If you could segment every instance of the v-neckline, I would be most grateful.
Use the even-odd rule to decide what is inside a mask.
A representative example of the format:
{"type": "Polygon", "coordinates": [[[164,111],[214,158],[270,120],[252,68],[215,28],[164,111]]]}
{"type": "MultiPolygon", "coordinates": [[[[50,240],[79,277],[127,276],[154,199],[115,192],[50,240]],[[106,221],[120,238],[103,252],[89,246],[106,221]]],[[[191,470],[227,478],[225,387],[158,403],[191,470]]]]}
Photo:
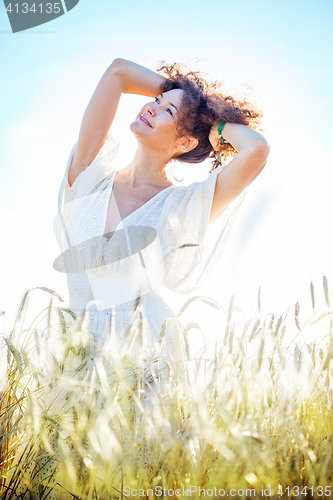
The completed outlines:
{"type": "MultiPolygon", "coordinates": [[[[115,171],[110,181],[110,188],[109,186],[110,192],[108,198],[108,202],[105,204],[107,205],[106,212],[104,220],[104,224],[103,239],[107,241],[108,242],[112,239],[113,235],[109,238],[105,237],[106,232],[105,232],[108,213],[113,190],[114,181],[116,174],[120,171],[115,171]]],[[[161,193],[169,189],[170,188],[174,187],[174,183],[158,192],[158,193],[148,200],[142,205],[122,219],[118,224],[114,230],[109,232],[115,233],[118,229],[121,224],[127,219],[134,214],[144,207],[149,203],[161,193]]]]}

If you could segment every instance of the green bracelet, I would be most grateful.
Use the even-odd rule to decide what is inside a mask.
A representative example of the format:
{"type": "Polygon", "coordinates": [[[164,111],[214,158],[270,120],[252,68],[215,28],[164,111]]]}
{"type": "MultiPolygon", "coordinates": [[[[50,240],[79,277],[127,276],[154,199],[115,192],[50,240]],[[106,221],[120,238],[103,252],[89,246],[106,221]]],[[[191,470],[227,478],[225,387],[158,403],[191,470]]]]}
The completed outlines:
{"type": "Polygon", "coordinates": [[[218,133],[220,140],[219,144],[222,145],[222,144],[227,142],[222,136],[221,134],[222,130],[222,129],[224,126],[226,122],[225,120],[221,120],[218,126],[218,133]]]}

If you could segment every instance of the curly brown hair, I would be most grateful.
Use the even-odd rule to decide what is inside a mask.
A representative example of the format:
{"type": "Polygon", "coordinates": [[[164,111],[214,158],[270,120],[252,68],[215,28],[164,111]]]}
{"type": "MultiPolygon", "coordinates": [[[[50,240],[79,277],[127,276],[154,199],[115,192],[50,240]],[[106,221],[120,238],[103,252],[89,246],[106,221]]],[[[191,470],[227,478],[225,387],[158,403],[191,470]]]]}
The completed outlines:
{"type": "Polygon", "coordinates": [[[215,152],[208,138],[212,126],[223,119],[227,122],[243,124],[257,130],[262,130],[260,126],[263,113],[255,103],[245,97],[230,96],[222,83],[217,81],[209,83],[199,71],[191,71],[184,65],[178,63],[170,64],[163,63],[157,68],[157,72],[166,78],[162,92],[166,92],[173,89],[181,89],[185,91],[181,101],[181,107],[179,111],[177,129],[179,134],[185,136],[191,136],[199,140],[198,145],[188,153],[183,153],[173,159],[187,163],[199,163],[208,158],[214,158],[212,171],[219,165],[228,162],[236,153],[235,149],[228,143],[222,144],[220,153],[215,152]]]}

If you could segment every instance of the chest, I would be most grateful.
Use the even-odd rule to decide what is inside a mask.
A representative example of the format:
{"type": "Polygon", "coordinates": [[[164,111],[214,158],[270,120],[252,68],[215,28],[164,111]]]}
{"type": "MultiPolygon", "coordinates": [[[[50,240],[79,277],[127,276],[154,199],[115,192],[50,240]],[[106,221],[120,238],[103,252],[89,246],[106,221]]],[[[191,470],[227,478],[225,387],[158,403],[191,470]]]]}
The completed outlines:
{"type": "MultiPolygon", "coordinates": [[[[134,213],[139,211],[148,201],[161,191],[161,189],[152,188],[138,189],[129,188],[121,179],[116,179],[113,183],[108,206],[105,227],[104,236],[115,231],[119,223],[134,213]]],[[[116,174],[115,179],[118,178],[116,174]]]]}

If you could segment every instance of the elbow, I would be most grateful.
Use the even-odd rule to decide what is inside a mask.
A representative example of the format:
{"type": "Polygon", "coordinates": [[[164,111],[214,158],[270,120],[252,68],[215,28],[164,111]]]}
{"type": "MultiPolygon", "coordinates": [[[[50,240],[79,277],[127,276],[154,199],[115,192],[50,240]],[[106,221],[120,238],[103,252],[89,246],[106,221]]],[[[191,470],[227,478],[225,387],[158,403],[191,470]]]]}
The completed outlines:
{"type": "Polygon", "coordinates": [[[270,151],[270,147],[267,141],[264,137],[262,137],[259,142],[258,148],[261,155],[262,154],[265,158],[266,160],[269,155],[270,151]]]}
{"type": "Polygon", "coordinates": [[[261,165],[266,162],[270,152],[270,147],[266,139],[262,136],[261,138],[257,140],[255,145],[254,146],[252,153],[256,158],[260,164],[261,165]]]}
{"type": "Polygon", "coordinates": [[[126,71],[127,63],[128,61],[125,60],[120,58],[116,58],[111,64],[108,68],[106,72],[106,77],[111,80],[113,85],[116,82],[118,82],[122,93],[125,92],[126,71]]]}
{"type": "Polygon", "coordinates": [[[120,58],[116,58],[111,64],[107,70],[115,75],[120,76],[124,73],[124,69],[126,65],[127,60],[120,58]]]}
{"type": "Polygon", "coordinates": [[[117,71],[122,68],[124,61],[124,60],[120,58],[115,58],[109,67],[110,70],[117,71]]]}

